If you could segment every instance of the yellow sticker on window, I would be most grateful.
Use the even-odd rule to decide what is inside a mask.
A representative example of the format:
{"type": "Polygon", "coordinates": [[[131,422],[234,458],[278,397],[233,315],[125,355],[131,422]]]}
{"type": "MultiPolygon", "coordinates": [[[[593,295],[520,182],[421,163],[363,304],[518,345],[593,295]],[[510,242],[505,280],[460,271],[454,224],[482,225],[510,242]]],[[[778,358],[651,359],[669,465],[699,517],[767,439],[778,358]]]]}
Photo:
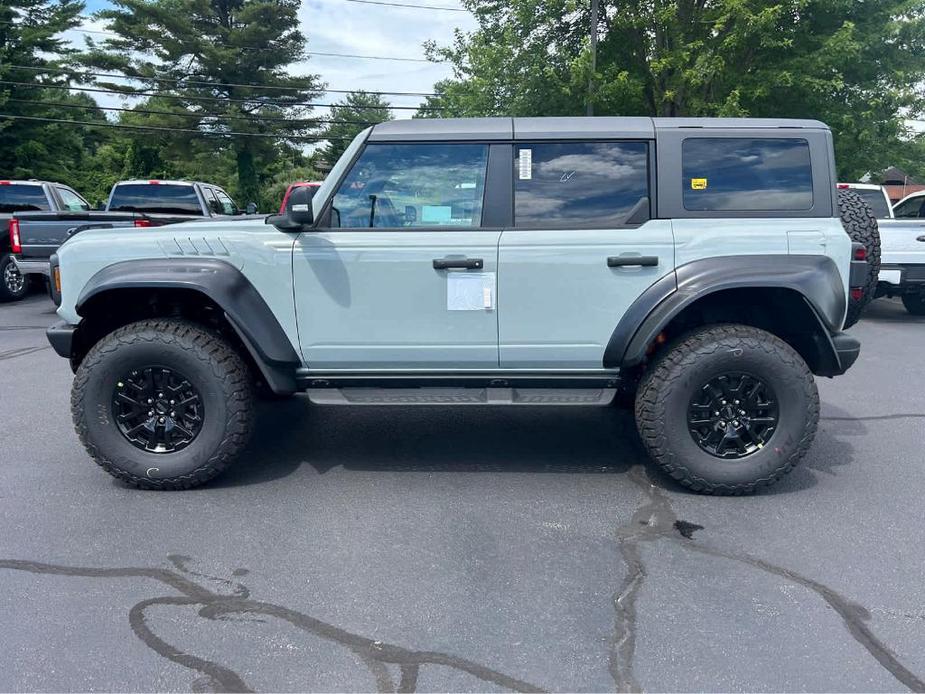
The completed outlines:
{"type": "Polygon", "coordinates": [[[691,189],[696,190],[703,190],[707,188],[708,182],[707,178],[691,178],[691,189]]]}

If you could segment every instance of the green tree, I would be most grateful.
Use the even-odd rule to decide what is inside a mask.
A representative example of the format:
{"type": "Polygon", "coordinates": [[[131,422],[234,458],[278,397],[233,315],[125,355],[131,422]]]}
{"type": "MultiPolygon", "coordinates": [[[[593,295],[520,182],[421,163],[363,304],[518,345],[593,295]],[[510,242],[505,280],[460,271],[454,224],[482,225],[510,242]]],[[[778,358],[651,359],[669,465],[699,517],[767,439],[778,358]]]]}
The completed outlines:
{"type": "Polygon", "coordinates": [[[10,118],[0,117],[0,177],[45,178],[78,185],[90,155],[104,136],[102,130],[55,121],[85,121],[105,123],[104,115],[86,95],[70,95],[66,88],[71,79],[60,71],[72,62],[74,53],[60,37],[60,33],[79,24],[83,4],[75,0],[5,0],[0,6],[0,113],[10,118]]]}
{"type": "MultiPolygon", "coordinates": [[[[96,13],[117,36],[92,45],[82,59],[87,66],[116,71],[136,81],[137,91],[156,92],[157,97],[149,102],[177,115],[126,114],[125,121],[178,129],[155,139],[162,151],[163,160],[179,164],[188,157],[202,156],[207,149],[222,159],[226,151],[233,157],[237,192],[243,202],[259,199],[262,172],[287,149],[287,143],[310,134],[317,124],[304,104],[317,96],[321,86],[315,76],[289,76],[285,67],[304,58],[306,41],[297,28],[299,0],[114,0],[112,8],[96,13]],[[212,134],[208,137],[178,131],[182,128],[212,134]]],[[[112,88],[127,90],[123,82],[112,88]]]]}
{"type": "Polygon", "coordinates": [[[590,102],[597,115],[808,117],[822,119],[834,129],[840,177],[851,177],[888,165],[909,137],[903,119],[921,114],[923,104],[915,91],[925,76],[925,4],[922,0],[785,0],[669,0],[633,1],[601,0],[596,68],[592,75],[588,34],[590,3],[573,0],[463,0],[480,24],[473,34],[458,33],[452,47],[426,46],[430,56],[451,61],[455,77],[439,83],[425,105],[453,115],[582,115],[590,102]]]}
{"type": "Polygon", "coordinates": [[[330,123],[324,131],[324,137],[329,140],[322,150],[322,155],[329,164],[333,165],[356,135],[369,126],[392,119],[389,103],[379,94],[359,90],[348,93],[331,108],[330,123]]]}

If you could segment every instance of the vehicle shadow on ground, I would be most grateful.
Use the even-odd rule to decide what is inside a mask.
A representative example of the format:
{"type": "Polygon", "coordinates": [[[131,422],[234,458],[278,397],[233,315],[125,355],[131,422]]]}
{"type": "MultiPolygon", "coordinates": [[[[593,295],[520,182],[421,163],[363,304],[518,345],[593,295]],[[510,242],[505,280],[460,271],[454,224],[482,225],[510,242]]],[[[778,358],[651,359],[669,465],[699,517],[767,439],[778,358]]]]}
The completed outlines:
{"type": "MultiPolygon", "coordinates": [[[[312,407],[304,395],[288,401],[261,405],[255,435],[238,464],[211,484],[211,488],[244,486],[277,480],[293,474],[303,465],[309,465],[321,474],[338,467],[348,470],[388,472],[450,472],[624,474],[636,465],[644,465],[649,481],[668,492],[690,493],[649,461],[638,435],[631,411],[610,407],[593,408],[527,407],[467,407],[445,408],[409,407],[312,407]]],[[[820,475],[835,475],[839,467],[853,464],[854,450],[845,436],[864,436],[866,429],[863,423],[843,421],[851,418],[844,410],[825,404],[815,443],[803,462],[783,480],[758,494],[796,493],[817,485],[820,475]]]]}
{"type": "Polygon", "coordinates": [[[305,396],[297,396],[290,401],[261,405],[255,435],[238,465],[216,481],[215,486],[234,486],[262,483],[290,475],[305,463],[322,474],[338,466],[350,470],[393,472],[505,472],[593,474],[622,473],[646,459],[630,412],[616,408],[500,407],[312,407],[305,396]]]}

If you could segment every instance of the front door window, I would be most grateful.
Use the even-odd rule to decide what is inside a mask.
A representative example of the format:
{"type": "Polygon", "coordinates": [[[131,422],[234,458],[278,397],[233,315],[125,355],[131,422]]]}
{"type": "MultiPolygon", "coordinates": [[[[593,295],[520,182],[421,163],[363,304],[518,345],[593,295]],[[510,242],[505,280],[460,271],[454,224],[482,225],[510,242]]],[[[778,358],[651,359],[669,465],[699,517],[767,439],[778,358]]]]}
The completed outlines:
{"type": "Polygon", "coordinates": [[[488,147],[482,144],[372,144],[368,145],[339,187],[332,204],[331,226],[345,228],[407,228],[480,227],[488,147]]]}

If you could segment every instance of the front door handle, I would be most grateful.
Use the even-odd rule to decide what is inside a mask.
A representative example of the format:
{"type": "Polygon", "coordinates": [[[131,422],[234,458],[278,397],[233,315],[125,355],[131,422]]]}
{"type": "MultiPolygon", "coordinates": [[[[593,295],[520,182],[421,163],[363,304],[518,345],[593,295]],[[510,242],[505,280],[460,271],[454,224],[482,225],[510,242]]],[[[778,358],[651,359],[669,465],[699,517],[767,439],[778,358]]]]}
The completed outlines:
{"type": "Polygon", "coordinates": [[[918,236],[916,240],[919,242],[925,242],[925,235],[918,236]]]}
{"type": "Polygon", "coordinates": [[[659,264],[659,260],[658,256],[635,256],[628,255],[624,256],[612,256],[607,258],[607,263],[608,267],[654,267],[659,264]]]}
{"type": "Polygon", "coordinates": [[[485,266],[482,258],[443,258],[441,259],[433,259],[433,268],[437,270],[456,269],[481,269],[485,266]]]}

